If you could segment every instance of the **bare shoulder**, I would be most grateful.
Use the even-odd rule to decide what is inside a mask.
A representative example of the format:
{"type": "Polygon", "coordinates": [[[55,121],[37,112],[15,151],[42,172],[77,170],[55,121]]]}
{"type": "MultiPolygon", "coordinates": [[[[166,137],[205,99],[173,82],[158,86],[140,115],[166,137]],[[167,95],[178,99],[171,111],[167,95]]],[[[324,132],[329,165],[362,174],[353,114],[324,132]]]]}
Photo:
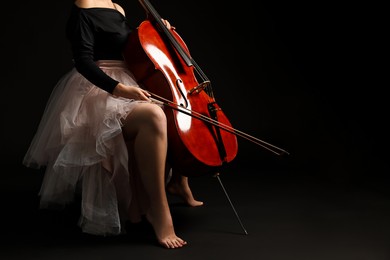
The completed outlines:
{"type": "Polygon", "coordinates": [[[75,0],[74,3],[78,6],[82,8],[88,8],[92,6],[93,6],[93,0],[75,0]]]}
{"type": "Polygon", "coordinates": [[[118,4],[117,3],[113,3],[118,11],[121,12],[125,17],[125,12],[123,8],[118,4]]]}

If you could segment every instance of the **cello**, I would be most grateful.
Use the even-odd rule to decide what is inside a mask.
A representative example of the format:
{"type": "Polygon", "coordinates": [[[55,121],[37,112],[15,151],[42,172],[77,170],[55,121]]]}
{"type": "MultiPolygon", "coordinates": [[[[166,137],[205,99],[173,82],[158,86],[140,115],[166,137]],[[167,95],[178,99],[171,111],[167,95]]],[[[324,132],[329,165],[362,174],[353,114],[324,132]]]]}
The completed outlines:
{"type": "MultiPolygon", "coordinates": [[[[260,143],[261,140],[253,140],[254,138],[233,128],[229,120],[215,100],[212,90],[210,81],[191,56],[185,43],[178,33],[173,28],[169,29],[164,25],[161,17],[153,7],[148,0],[139,0],[147,14],[147,19],[141,22],[137,29],[131,33],[123,53],[126,64],[134,75],[139,85],[150,93],[154,102],[164,105],[164,111],[167,117],[168,133],[168,160],[173,169],[177,169],[182,174],[186,176],[194,176],[202,174],[214,174],[236,157],[238,150],[237,135],[241,136],[264,146],[265,142],[260,143]]],[[[276,153],[286,153],[280,147],[276,153]]],[[[273,147],[268,143],[267,149],[273,147]]]]}
{"type": "Polygon", "coordinates": [[[242,137],[278,155],[288,154],[288,152],[234,128],[221,108],[216,101],[211,86],[211,82],[192,57],[186,44],[173,27],[169,29],[164,25],[163,20],[148,0],[138,0],[146,12],[147,17],[129,36],[128,41],[123,52],[125,62],[140,86],[151,94],[151,100],[163,107],[167,118],[168,136],[168,152],[167,159],[173,170],[177,170],[181,174],[187,176],[195,176],[205,174],[214,174],[218,179],[242,227],[243,226],[225,190],[219,177],[219,171],[236,157],[238,150],[237,136],[242,137]]]}

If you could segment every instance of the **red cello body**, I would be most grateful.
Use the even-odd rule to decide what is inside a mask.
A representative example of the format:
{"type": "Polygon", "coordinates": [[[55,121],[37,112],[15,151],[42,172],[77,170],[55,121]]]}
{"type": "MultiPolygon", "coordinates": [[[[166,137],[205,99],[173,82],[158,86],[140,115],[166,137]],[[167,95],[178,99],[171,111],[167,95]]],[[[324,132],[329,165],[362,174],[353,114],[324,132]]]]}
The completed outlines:
{"type": "MultiPolygon", "coordinates": [[[[232,161],[237,156],[238,146],[236,135],[223,130],[198,118],[191,116],[192,112],[198,114],[205,118],[212,118],[219,124],[231,127],[229,120],[215,101],[214,98],[201,89],[197,91],[193,91],[200,85],[195,74],[194,67],[187,64],[177,50],[161,31],[161,27],[153,21],[144,20],[137,29],[132,32],[124,51],[124,56],[126,63],[141,87],[177,105],[178,110],[163,106],[167,118],[168,128],[168,161],[174,170],[177,169],[182,175],[189,176],[204,174],[213,174],[218,172],[221,166],[232,161]],[[185,109],[186,113],[181,112],[181,108],[185,109]],[[211,110],[215,111],[210,114],[211,110]]],[[[189,55],[189,51],[185,43],[175,30],[169,29],[170,34],[180,46],[181,50],[189,55]]]]}

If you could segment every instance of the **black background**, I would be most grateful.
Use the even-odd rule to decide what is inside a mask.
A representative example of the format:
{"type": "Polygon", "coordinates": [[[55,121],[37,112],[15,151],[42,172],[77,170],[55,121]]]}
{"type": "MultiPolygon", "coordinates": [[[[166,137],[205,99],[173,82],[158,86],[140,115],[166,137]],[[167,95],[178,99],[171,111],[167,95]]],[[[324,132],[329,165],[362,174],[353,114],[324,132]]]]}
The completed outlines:
{"type": "MultiPolygon", "coordinates": [[[[153,5],[163,18],[168,19],[185,41],[193,57],[211,81],[216,99],[235,128],[290,152],[288,157],[280,157],[249,141],[239,138],[239,153],[227,171],[235,184],[247,180],[252,183],[271,180],[272,185],[295,183],[304,180],[312,180],[326,188],[330,184],[347,191],[352,187],[376,193],[388,200],[389,193],[388,130],[387,72],[386,68],[385,39],[388,29],[385,25],[384,7],[343,1],[261,1],[213,2],[209,0],[188,1],[171,0],[167,1],[152,1],[153,5]]],[[[25,1],[12,3],[3,3],[2,30],[3,38],[1,45],[3,52],[1,119],[1,155],[2,173],[0,177],[2,194],[38,190],[42,174],[34,175],[35,171],[26,169],[20,164],[34,134],[52,89],[60,77],[72,67],[70,50],[64,32],[67,15],[73,1],[25,1]]],[[[118,1],[125,9],[131,23],[135,26],[145,19],[144,11],[136,1],[118,1]]]]}
{"type": "MultiPolygon", "coordinates": [[[[194,59],[211,81],[216,99],[235,128],[291,152],[290,156],[283,159],[246,140],[239,138],[239,153],[232,164],[238,168],[277,170],[285,169],[308,173],[312,176],[343,182],[374,182],[382,185],[388,171],[387,100],[383,61],[384,33],[381,29],[384,18],[381,14],[381,8],[342,2],[309,3],[301,1],[288,2],[272,1],[251,1],[245,4],[232,2],[219,4],[208,1],[179,1],[171,0],[152,3],[159,14],[173,24],[186,43],[194,59]]],[[[2,163],[12,166],[19,166],[35,131],[52,88],[62,74],[69,70],[72,65],[69,46],[64,34],[65,21],[72,1],[59,1],[54,4],[50,1],[26,1],[4,6],[2,47],[5,61],[2,80],[2,102],[1,153],[2,163]]],[[[146,16],[137,1],[118,1],[127,12],[129,21],[136,27],[146,16]]]]}

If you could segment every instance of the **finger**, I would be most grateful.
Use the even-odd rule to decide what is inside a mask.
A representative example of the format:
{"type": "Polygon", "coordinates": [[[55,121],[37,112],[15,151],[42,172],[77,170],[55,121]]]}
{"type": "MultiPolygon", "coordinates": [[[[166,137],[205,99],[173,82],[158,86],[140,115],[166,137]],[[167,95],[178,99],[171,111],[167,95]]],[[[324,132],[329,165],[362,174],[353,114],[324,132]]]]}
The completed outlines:
{"type": "Polygon", "coordinates": [[[165,26],[167,26],[169,24],[168,21],[162,18],[163,19],[161,19],[165,26]]]}
{"type": "Polygon", "coordinates": [[[171,25],[168,20],[162,19],[163,22],[165,26],[169,29],[173,28],[171,25]]]}
{"type": "Polygon", "coordinates": [[[145,96],[150,97],[151,95],[148,91],[144,90],[141,91],[143,92],[145,96]]]}
{"type": "Polygon", "coordinates": [[[150,101],[148,100],[150,100],[148,96],[147,97],[144,93],[140,93],[138,96],[140,100],[150,101]]]}

